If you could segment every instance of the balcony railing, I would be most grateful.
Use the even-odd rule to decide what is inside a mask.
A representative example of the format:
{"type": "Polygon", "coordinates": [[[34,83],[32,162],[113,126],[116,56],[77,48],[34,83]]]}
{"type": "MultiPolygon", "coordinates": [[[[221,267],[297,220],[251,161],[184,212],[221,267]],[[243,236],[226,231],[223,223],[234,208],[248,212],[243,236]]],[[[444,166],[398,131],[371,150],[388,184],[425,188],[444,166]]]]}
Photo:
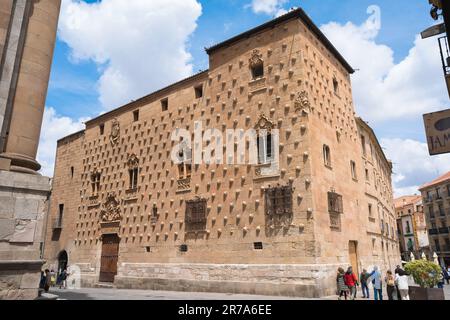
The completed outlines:
{"type": "Polygon", "coordinates": [[[428,233],[430,234],[428,235],[438,235],[439,234],[438,229],[429,229],[428,233]]]}

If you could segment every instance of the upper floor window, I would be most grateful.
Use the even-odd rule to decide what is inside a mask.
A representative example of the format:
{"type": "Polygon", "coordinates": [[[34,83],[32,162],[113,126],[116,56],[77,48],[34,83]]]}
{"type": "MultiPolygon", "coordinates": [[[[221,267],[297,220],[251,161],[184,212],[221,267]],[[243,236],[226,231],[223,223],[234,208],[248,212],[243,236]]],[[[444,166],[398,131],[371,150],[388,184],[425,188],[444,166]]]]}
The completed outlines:
{"type": "Polygon", "coordinates": [[[72,179],[74,176],[74,169],[73,165],[70,169],[71,177],[72,179]]]}
{"type": "Polygon", "coordinates": [[[363,152],[364,157],[365,156],[367,155],[366,148],[366,143],[365,136],[363,135],[361,135],[361,144],[363,152]]]}
{"type": "Polygon", "coordinates": [[[275,138],[272,132],[275,126],[268,118],[262,115],[259,120],[255,128],[256,129],[257,139],[258,164],[267,164],[272,163],[275,159],[275,138]]]}
{"type": "Polygon", "coordinates": [[[410,222],[408,221],[406,221],[406,233],[409,234],[411,233],[411,229],[410,222]]]}
{"type": "Polygon", "coordinates": [[[161,104],[162,110],[163,112],[168,111],[169,105],[168,98],[161,100],[161,104]]]}
{"type": "Polygon", "coordinates": [[[366,181],[369,182],[370,181],[369,170],[367,169],[365,169],[365,173],[366,181]]]}
{"type": "Polygon", "coordinates": [[[333,81],[333,89],[335,94],[338,95],[339,93],[339,83],[338,81],[334,76],[333,81]]]}
{"type": "Polygon", "coordinates": [[[252,75],[252,79],[255,80],[259,79],[264,77],[264,62],[262,58],[262,54],[258,50],[254,50],[250,59],[249,62],[250,67],[252,75]]]}
{"type": "Polygon", "coordinates": [[[436,188],[436,198],[438,199],[442,199],[440,192],[440,189],[438,188],[436,188]]]}
{"type": "Polygon", "coordinates": [[[195,98],[198,99],[203,97],[203,87],[204,86],[200,85],[194,88],[195,94],[195,98]]]}
{"type": "Polygon", "coordinates": [[[178,154],[179,159],[178,159],[180,163],[178,165],[178,174],[179,180],[188,179],[191,177],[192,167],[192,150],[185,144],[183,144],[181,149],[178,154]]]}
{"type": "Polygon", "coordinates": [[[100,124],[99,128],[100,132],[100,135],[104,135],[104,134],[105,125],[104,124],[100,124]]]}
{"type": "Polygon", "coordinates": [[[447,194],[450,198],[450,185],[447,185],[447,194]]]}
{"type": "Polygon", "coordinates": [[[94,196],[98,195],[100,188],[100,184],[101,174],[97,169],[92,173],[91,174],[91,183],[92,195],[94,196]]]}
{"type": "Polygon", "coordinates": [[[373,217],[372,206],[372,204],[370,204],[368,205],[369,217],[373,217]]]}
{"type": "Polygon", "coordinates": [[[135,122],[139,121],[139,110],[135,110],[133,113],[133,121],[135,122]]]}
{"type": "Polygon", "coordinates": [[[350,162],[351,170],[352,178],[353,180],[357,180],[357,178],[356,163],[353,161],[350,162]]]}
{"type": "Polygon", "coordinates": [[[128,167],[129,177],[129,190],[136,190],[138,186],[139,166],[139,160],[136,155],[132,154],[129,158],[127,163],[128,167]]]}
{"type": "Polygon", "coordinates": [[[328,209],[329,213],[336,213],[343,214],[343,199],[342,195],[338,194],[335,192],[329,192],[328,195],[328,209]]]}
{"type": "Polygon", "coordinates": [[[324,145],[323,148],[323,152],[324,162],[325,166],[330,167],[331,167],[332,164],[331,159],[331,154],[330,147],[326,145],[324,145]]]}

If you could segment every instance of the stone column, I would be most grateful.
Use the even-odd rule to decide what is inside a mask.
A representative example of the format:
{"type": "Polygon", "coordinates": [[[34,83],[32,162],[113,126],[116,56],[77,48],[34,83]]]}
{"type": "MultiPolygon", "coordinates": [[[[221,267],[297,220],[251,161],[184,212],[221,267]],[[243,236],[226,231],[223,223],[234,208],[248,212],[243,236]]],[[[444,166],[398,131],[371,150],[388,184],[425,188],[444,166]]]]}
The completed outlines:
{"type": "MultiPolygon", "coordinates": [[[[26,173],[35,173],[42,167],[37,163],[36,158],[48,85],[56,36],[61,0],[16,0],[13,19],[10,29],[11,34],[18,43],[16,50],[10,54],[10,60],[8,68],[13,67],[12,76],[7,104],[2,132],[3,142],[0,146],[1,158],[3,158],[3,166],[0,162],[0,169],[6,169],[12,171],[26,173]],[[14,75],[17,75],[17,82],[14,81],[14,75]],[[21,39],[24,43],[21,49],[21,39]]],[[[8,46],[14,46],[15,41],[9,41],[8,46]]],[[[6,63],[2,73],[6,68],[6,63]]]]}

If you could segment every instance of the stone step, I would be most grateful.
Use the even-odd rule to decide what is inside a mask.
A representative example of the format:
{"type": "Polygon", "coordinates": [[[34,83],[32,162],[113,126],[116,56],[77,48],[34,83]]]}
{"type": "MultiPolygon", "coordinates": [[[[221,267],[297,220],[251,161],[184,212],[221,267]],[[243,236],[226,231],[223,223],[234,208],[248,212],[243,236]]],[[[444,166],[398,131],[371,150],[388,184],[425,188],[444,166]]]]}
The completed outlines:
{"type": "Polygon", "coordinates": [[[94,286],[94,288],[111,289],[117,289],[117,287],[112,283],[96,283],[94,286]]]}
{"type": "Polygon", "coordinates": [[[41,293],[39,297],[35,300],[58,300],[59,296],[53,294],[47,293],[43,292],[45,293],[41,293]]]}

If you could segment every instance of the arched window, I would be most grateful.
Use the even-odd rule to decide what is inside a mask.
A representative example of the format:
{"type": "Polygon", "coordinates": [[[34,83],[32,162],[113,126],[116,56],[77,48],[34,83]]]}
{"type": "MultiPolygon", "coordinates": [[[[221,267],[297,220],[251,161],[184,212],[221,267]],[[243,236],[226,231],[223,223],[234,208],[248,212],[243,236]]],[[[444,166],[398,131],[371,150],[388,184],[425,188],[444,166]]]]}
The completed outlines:
{"type": "Polygon", "coordinates": [[[127,164],[128,164],[129,180],[129,190],[136,191],[138,186],[139,164],[139,160],[136,155],[132,154],[129,158],[127,164]]]}
{"type": "Polygon", "coordinates": [[[333,81],[333,86],[334,92],[337,96],[339,93],[339,85],[338,81],[334,76],[333,81]]]}
{"type": "Polygon", "coordinates": [[[272,131],[275,126],[266,116],[262,115],[261,116],[255,128],[257,135],[258,164],[268,164],[272,163],[275,159],[275,152],[274,137],[272,131]]]}
{"type": "Polygon", "coordinates": [[[189,179],[191,177],[192,167],[192,149],[184,142],[182,142],[182,145],[178,154],[178,155],[180,162],[178,165],[178,172],[179,180],[189,179]]]}
{"type": "Polygon", "coordinates": [[[100,184],[101,174],[96,168],[91,174],[91,180],[92,196],[94,196],[98,195],[100,188],[100,184]]]}
{"type": "Polygon", "coordinates": [[[262,58],[262,54],[258,50],[254,50],[252,54],[252,56],[249,61],[249,63],[252,75],[252,79],[255,80],[259,79],[264,77],[264,62],[262,58]]]}
{"type": "Polygon", "coordinates": [[[331,167],[332,163],[331,162],[331,154],[330,147],[328,145],[324,145],[323,148],[324,165],[328,167],[331,167]]]}

